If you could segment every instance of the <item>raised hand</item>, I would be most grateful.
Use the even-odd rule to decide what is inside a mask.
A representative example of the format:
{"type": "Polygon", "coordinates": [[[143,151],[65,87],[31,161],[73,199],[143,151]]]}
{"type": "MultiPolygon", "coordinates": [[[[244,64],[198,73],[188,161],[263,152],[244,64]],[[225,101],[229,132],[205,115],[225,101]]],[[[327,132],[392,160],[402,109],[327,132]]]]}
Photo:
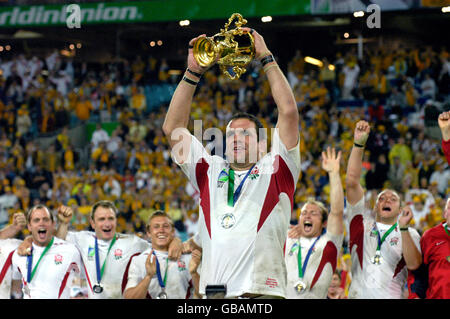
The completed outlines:
{"type": "Polygon", "coordinates": [[[446,111],[448,112],[443,112],[439,115],[438,120],[438,124],[442,134],[443,140],[446,141],[450,139],[450,111],[446,111]]]}
{"type": "Polygon", "coordinates": [[[327,147],[326,152],[322,152],[322,168],[329,173],[334,172],[335,172],[339,173],[341,156],[341,151],[339,151],[336,156],[336,152],[334,148],[327,147]]]}
{"type": "Polygon", "coordinates": [[[198,64],[193,54],[193,47],[196,41],[201,38],[206,37],[206,33],[199,36],[190,40],[189,45],[188,56],[187,63],[187,67],[192,71],[202,74],[209,68],[207,67],[203,67],[198,64]]]}
{"type": "Polygon", "coordinates": [[[356,122],[356,126],[354,132],[354,143],[364,146],[368,138],[370,131],[370,127],[369,123],[363,120],[356,122]]]}
{"type": "Polygon", "coordinates": [[[197,272],[198,267],[201,261],[202,254],[199,250],[195,249],[197,250],[193,250],[191,254],[191,259],[189,263],[189,272],[192,273],[197,272]]]}
{"type": "Polygon", "coordinates": [[[412,209],[408,206],[406,206],[402,208],[400,216],[398,220],[398,223],[400,227],[405,227],[409,224],[413,217],[412,209]]]}
{"type": "Polygon", "coordinates": [[[57,217],[60,222],[66,224],[70,223],[71,220],[73,215],[73,209],[67,206],[61,205],[58,209],[57,213],[57,217]]]}
{"type": "Polygon", "coordinates": [[[27,224],[25,215],[24,214],[20,212],[21,213],[14,213],[13,218],[13,225],[17,231],[21,231],[26,225],[27,224]]]}

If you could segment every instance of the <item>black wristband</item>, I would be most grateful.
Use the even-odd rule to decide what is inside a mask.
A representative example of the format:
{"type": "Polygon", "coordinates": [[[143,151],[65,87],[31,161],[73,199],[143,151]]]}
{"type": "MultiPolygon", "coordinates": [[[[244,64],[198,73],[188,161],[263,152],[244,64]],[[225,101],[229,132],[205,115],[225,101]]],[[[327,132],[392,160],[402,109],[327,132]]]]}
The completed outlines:
{"type": "Polygon", "coordinates": [[[198,73],[193,71],[188,68],[187,67],[187,72],[188,72],[193,75],[199,78],[200,79],[202,75],[203,74],[198,73]]]}
{"type": "Polygon", "coordinates": [[[271,54],[261,59],[261,61],[260,61],[263,67],[267,64],[271,62],[274,62],[275,60],[273,55],[271,54]]]}
{"type": "Polygon", "coordinates": [[[400,227],[400,229],[399,227],[400,231],[408,231],[409,229],[409,227],[400,227]]]}
{"type": "Polygon", "coordinates": [[[364,148],[365,146],[366,145],[362,145],[354,142],[354,146],[358,147],[359,148],[364,148]]]}
{"type": "Polygon", "coordinates": [[[183,80],[192,85],[196,86],[198,83],[199,82],[196,82],[190,79],[185,76],[184,76],[182,80],[183,80]]]}

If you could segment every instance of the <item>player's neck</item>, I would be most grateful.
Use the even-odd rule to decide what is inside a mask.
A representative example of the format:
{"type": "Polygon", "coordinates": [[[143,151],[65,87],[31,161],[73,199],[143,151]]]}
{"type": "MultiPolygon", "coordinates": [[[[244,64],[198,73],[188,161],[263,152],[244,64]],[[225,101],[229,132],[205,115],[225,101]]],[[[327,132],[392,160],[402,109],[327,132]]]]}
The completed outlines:
{"type": "Polygon", "coordinates": [[[53,237],[50,238],[50,239],[45,242],[42,242],[40,243],[35,240],[33,240],[33,244],[36,246],[41,247],[45,247],[49,244],[53,237]]]}
{"type": "Polygon", "coordinates": [[[152,247],[155,251],[162,252],[168,252],[169,248],[168,246],[161,246],[153,245],[153,247],[152,247]]]}
{"type": "Polygon", "coordinates": [[[383,218],[379,216],[376,217],[376,222],[386,225],[394,225],[397,221],[397,217],[387,218],[383,218]]]}
{"type": "Polygon", "coordinates": [[[255,164],[253,163],[230,163],[230,167],[235,171],[243,171],[248,170],[255,164]]]}

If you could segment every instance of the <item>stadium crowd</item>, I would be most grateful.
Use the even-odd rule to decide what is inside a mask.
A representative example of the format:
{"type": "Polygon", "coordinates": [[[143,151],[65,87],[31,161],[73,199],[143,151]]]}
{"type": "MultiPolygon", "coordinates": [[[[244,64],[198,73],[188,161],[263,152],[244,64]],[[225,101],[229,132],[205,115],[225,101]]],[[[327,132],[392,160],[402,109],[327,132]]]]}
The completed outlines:
{"type": "MultiPolygon", "coordinates": [[[[93,203],[100,200],[113,200],[119,209],[117,232],[145,235],[145,224],[152,211],[164,209],[174,220],[178,236],[184,241],[196,232],[198,213],[198,195],[172,160],[166,138],[161,130],[168,104],[153,108],[147,103],[154,98],[146,88],[157,85],[178,83],[178,75],[173,75],[166,60],[138,56],[129,61],[93,66],[63,58],[55,51],[44,58],[20,56],[1,62],[0,93],[0,229],[10,223],[15,212],[25,212],[33,205],[41,203],[55,210],[61,205],[71,206],[74,212],[71,227],[76,230],[89,229],[89,214],[93,203]],[[84,161],[70,139],[70,129],[87,123],[98,123],[90,141],[84,146],[90,157],[84,161]],[[38,138],[43,136],[55,138],[49,147],[40,147],[38,138]],[[102,128],[101,121],[118,122],[110,134],[102,128]]],[[[320,154],[328,145],[342,151],[341,179],[345,180],[345,163],[352,146],[351,133],[357,119],[366,119],[373,127],[367,143],[363,163],[362,185],[367,189],[366,210],[372,209],[377,192],[387,187],[396,190],[411,207],[414,215],[413,225],[421,234],[443,221],[442,210],[449,192],[450,170],[441,149],[441,136],[430,134],[430,126],[436,127],[438,113],[447,110],[450,99],[450,63],[446,48],[408,48],[400,46],[396,49],[374,47],[366,49],[362,60],[358,60],[354,49],[324,59],[322,68],[306,64],[301,50],[284,66],[300,112],[300,129],[301,175],[296,188],[291,224],[297,224],[301,206],[311,197],[327,203],[330,190],[327,174],[321,169],[320,154]]],[[[230,81],[215,68],[208,71],[198,87],[192,109],[192,120],[202,120],[202,128],[216,127],[223,130],[234,113],[242,111],[257,115],[266,127],[273,127],[276,121],[275,106],[260,65],[255,62],[239,81],[230,81]]],[[[332,284],[330,296],[345,295],[349,280],[348,234],[346,234],[338,268],[339,284],[332,284]]],[[[24,230],[20,236],[25,237],[28,231],[24,230]]]]}

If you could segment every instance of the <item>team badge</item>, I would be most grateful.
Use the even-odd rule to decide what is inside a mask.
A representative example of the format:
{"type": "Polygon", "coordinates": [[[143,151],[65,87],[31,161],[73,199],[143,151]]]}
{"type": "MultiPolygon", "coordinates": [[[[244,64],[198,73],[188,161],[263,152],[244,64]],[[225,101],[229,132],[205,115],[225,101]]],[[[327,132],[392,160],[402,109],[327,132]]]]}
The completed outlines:
{"type": "Polygon", "coordinates": [[[392,246],[397,245],[399,241],[399,238],[397,237],[393,237],[392,239],[391,237],[390,244],[392,246]]]}
{"type": "Polygon", "coordinates": [[[249,178],[252,180],[254,180],[259,177],[259,170],[257,166],[255,166],[252,170],[249,175],[249,178]]]}
{"type": "Polygon", "coordinates": [[[184,261],[178,261],[178,270],[181,272],[186,270],[186,265],[184,261]]]}
{"type": "Polygon", "coordinates": [[[231,213],[227,213],[221,216],[221,225],[224,229],[228,229],[234,226],[235,222],[235,216],[231,213]]]}
{"type": "Polygon", "coordinates": [[[55,265],[59,265],[62,264],[63,258],[63,256],[59,254],[55,255],[55,260],[54,258],[55,265]]]}
{"type": "Polygon", "coordinates": [[[123,254],[122,250],[120,249],[116,249],[114,252],[114,258],[117,260],[121,259],[123,254]]]}

